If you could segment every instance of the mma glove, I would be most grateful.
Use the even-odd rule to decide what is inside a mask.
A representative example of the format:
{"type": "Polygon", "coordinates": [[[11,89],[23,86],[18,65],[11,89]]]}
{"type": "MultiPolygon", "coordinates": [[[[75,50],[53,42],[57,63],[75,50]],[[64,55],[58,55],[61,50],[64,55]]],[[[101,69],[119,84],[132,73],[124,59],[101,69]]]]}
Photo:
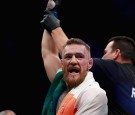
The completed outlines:
{"type": "Polygon", "coordinates": [[[51,12],[52,11],[45,11],[44,14],[43,18],[40,23],[44,26],[43,27],[51,33],[51,31],[58,27],[60,27],[60,20],[55,17],[51,12]]]}

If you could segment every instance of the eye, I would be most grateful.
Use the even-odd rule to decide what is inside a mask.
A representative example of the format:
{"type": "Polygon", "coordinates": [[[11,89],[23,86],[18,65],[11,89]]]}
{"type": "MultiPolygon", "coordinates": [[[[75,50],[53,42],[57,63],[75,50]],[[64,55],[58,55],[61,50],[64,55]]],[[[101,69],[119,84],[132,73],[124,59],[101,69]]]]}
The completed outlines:
{"type": "Polygon", "coordinates": [[[76,58],[79,59],[85,58],[84,57],[84,55],[79,53],[80,54],[76,54],[76,58]]]}
{"type": "Polygon", "coordinates": [[[73,57],[70,55],[66,55],[65,54],[64,59],[71,59],[73,57]]]}
{"type": "Polygon", "coordinates": [[[81,55],[77,56],[75,57],[77,58],[83,58],[83,56],[79,56],[81,55]]]}

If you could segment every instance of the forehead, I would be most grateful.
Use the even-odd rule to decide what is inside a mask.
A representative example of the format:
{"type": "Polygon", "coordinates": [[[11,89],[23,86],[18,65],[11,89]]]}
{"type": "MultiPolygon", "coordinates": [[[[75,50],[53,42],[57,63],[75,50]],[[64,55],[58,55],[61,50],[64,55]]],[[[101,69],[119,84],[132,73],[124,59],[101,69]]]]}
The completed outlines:
{"type": "Polygon", "coordinates": [[[71,45],[67,45],[64,49],[63,52],[66,53],[78,52],[82,52],[82,53],[87,51],[86,47],[84,45],[72,44],[71,45]]]}
{"type": "Polygon", "coordinates": [[[112,41],[108,43],[105,49],[105,50],[112,49],[112,46],[114,42],[112,41]]]}

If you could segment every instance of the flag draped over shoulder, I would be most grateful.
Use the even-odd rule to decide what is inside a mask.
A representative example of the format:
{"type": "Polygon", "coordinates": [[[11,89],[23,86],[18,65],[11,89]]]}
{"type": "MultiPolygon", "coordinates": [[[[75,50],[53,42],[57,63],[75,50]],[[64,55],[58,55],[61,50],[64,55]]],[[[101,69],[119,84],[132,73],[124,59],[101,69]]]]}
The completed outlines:
{"type": "Polygon", "coordinates": [[[63,76],[63,72],[61,71],[57,73],[54,80],[53,81],[50,88],[49,89],[48,93],[45,100],[42,111],[42,115],[56,115],[56,112],[57,102],[59,98],[59,97],[66,88],[66,83],[64,81],[63,76]]]}

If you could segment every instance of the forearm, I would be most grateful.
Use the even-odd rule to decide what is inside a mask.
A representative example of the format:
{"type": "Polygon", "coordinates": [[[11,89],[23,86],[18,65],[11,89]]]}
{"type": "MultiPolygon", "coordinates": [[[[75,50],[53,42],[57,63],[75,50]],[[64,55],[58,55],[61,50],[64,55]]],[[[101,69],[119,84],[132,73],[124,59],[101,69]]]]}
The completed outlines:
{"type": "Polygon", "coordinates": [[[61,62],[58,56],[59,53],[57,48],[56,47],[52,38],[50,34],[45,30],[43,34],[41,46],[41,51],[44,65],[45,69],[47,75],[49,80],[52,82],[52,80],[53,80],[56,73],[59,68],[61,68],[61,62]]]}
{"type": "Polygon", "coordinates": [[[56,44],[56,46],[58,49],[61,55],[61,53],[63,45],[67,42],[68,38],[64,32],[61,27],[59,27],[57,28],[53,30],[52,30],[51,34],[55,44],[56,44]]]}

